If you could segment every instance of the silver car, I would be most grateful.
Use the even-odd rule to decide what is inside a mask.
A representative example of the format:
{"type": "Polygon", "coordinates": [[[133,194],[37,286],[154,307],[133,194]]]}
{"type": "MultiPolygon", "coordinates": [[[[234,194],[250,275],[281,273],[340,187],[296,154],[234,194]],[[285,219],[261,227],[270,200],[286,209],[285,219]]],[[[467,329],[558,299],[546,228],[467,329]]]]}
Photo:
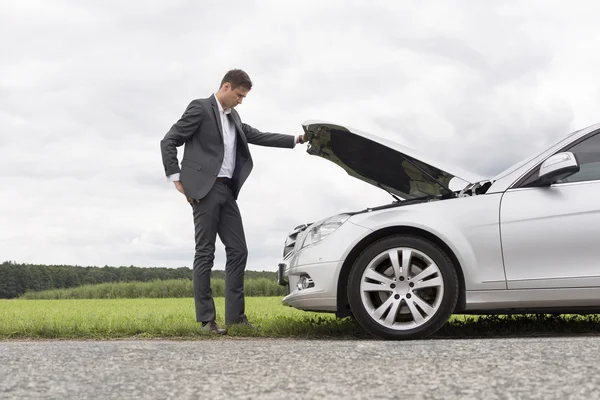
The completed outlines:
{"type": "Polygon", "coordinates": [[[340,318],[352,315],[364,329],[376,337],[387,339],[415,339],[434,334],[453,314],[534,313],[596,313],[600,311],[600,124],[574,132],[547,148],[490,179],[437,163],[412,150],[369,134],[326,122],[309,121],[302,125],[309,138],[308,153],[334,162],[353,176],[389,192],[396,199],[389,204],[334,216],[312,223],[298,226],[288,235],[279,267],[279,283],[289,287],[282,303],[303,310],[334,313],[340,318]]]}

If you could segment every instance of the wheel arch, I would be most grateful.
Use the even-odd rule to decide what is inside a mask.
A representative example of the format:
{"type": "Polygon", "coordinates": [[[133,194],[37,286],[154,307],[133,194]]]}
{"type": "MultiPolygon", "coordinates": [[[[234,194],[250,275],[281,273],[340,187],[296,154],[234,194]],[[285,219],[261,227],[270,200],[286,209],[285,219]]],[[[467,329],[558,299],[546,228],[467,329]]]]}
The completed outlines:
{"type": "Polygon", "coordinates": [[[346,258],[340,270],[337,289],[337,306],[336,317],[343,318],[352,315],[347,294],[347,285],[350,271],[356,260],[363,251],[370,245],[379,240],[389,236],[401,234],[410,234],[431,241],[443,250],[451,260],[457,272],[459,280],[459,294],[457,303],[454,312],[464,310],[466,303],[464,275],[459,260],[451,249],[442,239],[430,232],[416,227],[404,226],[391,226],[373,232],[364,238],[353,247],[346,258]]]}

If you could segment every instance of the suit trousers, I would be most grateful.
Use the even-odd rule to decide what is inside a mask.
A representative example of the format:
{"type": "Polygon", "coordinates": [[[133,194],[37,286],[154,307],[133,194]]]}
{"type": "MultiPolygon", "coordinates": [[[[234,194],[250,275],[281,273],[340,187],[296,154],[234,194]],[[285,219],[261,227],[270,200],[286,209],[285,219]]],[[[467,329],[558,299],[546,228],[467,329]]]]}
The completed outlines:
{"type": "Polygon", "coordinates": [[[227,324],[245,322],[244,275],[247,259],[247,249],[244,231],[240,212],[232,192],[227,183],[217,180],[207,195],[202,199],[192,205],[195,228],[195,254],[193,266],[193,282],[196,316],[197,322],[211,321],[215,320],[216,314],[210,281],[212,267],[214,263],[215,243],[217,233],[225,246],[226,256],[225,275],[225,320],[227,324]]]}

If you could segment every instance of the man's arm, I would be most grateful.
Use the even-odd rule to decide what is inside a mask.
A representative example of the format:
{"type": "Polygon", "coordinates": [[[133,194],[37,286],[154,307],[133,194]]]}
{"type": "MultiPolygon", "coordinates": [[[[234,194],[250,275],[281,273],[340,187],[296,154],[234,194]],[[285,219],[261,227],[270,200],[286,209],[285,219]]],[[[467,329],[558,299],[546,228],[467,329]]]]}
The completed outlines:
{"type": "Polygon", "coordinates": [[[178,181],[180,170],[177,155],[177,148],[185,143],[196,131],[202,120],[202,109],[199,101],[195,100],[190,103],[182,116],[170,129],[160,143],[161,147],[162,159],[165,172],[170,181],[178,181]]]}
{"type": "Polygon", "coordinates": [[[247,124],[243,123],[241,125],[247,139],[248,143],[262,146],[286,148],[294,148],[297,143],[303,143],[307,136],[297,136],[275,133],[263,133],[247,124]]]}

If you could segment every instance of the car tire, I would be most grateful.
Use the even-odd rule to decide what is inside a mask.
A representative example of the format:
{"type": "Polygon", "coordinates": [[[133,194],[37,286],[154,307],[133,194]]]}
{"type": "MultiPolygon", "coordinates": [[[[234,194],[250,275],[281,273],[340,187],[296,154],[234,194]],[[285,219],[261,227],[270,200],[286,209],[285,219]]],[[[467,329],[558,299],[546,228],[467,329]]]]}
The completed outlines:
{"type": "Polygon", "coordinates": [[[448,320],[455,308],[459,293],[459,282],[456,269],[447,254],[435,244],[428,240],[414,235],[394,235],[379,240],[368,247],[359,255],[350,272],[347,290],[350,307],[358,323],[370,334],[381,339],[392,340],[420,339],[428,337],[440,329],[448,320]]]}

